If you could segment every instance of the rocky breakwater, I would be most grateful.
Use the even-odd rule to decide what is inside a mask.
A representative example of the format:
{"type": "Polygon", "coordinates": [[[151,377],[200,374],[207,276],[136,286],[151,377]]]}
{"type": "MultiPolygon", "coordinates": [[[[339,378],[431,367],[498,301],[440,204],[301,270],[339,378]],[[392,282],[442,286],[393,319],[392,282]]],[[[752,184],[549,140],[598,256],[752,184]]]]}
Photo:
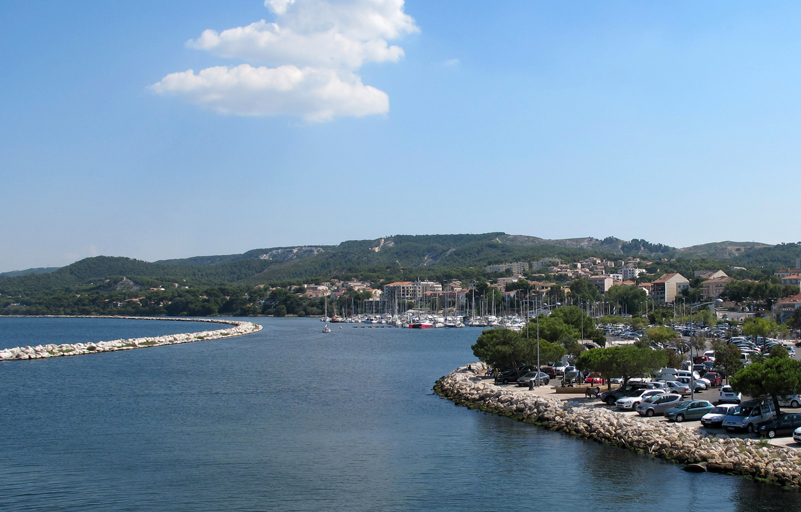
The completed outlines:
{"type": "MultiPolygon", "coordinates": [[[[132,317],[107,317],[111,318],[128,318],[140,320],[161,320],[202,322],[232,325],[224,329],[150,337],[70,344],[47,344],[34,346],[18,347],[0,350],[0,361],[25,360],[99,353],[195,342],[205,340],[213,340],[233,337],[260,331],[263,326],[249,322],[211,319],[175,319],[132,317]]],[[[102,317],[88,317],[92,318],[104,318],[102,317]]]]}
{"type": "Polygon", "coordinates": [[[801,486],[801,459],[795,449],[773,446],[761,441],[700,434],[684,424],[674,424],[652,418],[644,418],[616,413],[603,407],[574,405],[562,400],[530,392],[503,389],[480,377],[487,370],[483,364],[476,363],[458,369],[437,381],[434,389],[437,394],[460,405],[537,424],[553,430],[579,436],[683,464],[693,465],[696,469],[749,476],[758,480],[796,487],[801,486]]]}

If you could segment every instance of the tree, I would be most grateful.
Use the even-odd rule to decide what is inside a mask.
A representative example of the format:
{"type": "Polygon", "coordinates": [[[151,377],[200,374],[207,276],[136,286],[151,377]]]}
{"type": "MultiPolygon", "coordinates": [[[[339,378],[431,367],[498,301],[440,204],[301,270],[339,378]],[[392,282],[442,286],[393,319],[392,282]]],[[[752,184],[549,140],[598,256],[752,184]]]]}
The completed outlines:
{"type": "Polygon", "coordinates": [[[594,371],[600,373],[605,378],[622,377],[624,387],[630,378],[642,376],[652,376],[654,371],[665,366],[668,360],[667,352],[657,351],[647,348],[640,348],[632,346],[615,347],[589,350],[581,355],[576,361],[576,367],[583,371],[594,371]]]}
{"type": "Polygon", "coordinates": [[[674,330],[664,326],[657,326],[646,330],[645,333],[649,340],[660,345],[665,345],[670,341],[678,337],[678,333],[674,330]]]}
{"type": "Polygon", "coordinates": [[[674,348],[669,348],[665,350],[668,357],[668,361],[665,367],[670,368],[678,368],[684,360],[684,356],[674,348]]]}
{"type": "Polygon", "coordinates": [[[715,351],[715,367],[721,370],[723,374],[727,379],[737,373],[743,366],[740,349],[736,346],[717,340],[713,342],[713,348],[715,351]]]}
{"type": "Polygon", "coordinates": [[[757,338],[757,342],[759,337],[765,338],[775,331],[777,327],[776,323],[773,319],[752,317],[744,320],[742,330],[745,335],[749,336],[753,336],[757,338]]]}
{"type": "Polygon", "coordinates": [[[571,326],[575,331],[570,333],[578,339],[583,334],[584,339],[590,339],[594,342],[602,346],[606,344],[606,339],[603,330],[596,328],[595,324],[595,320],[579,307],[573,306],[557,308],[548,318],[561,320],[566,326],[571,326]]]}
{"type": "Polygon", "coordinates": [[[696,354],[701,354],[706,348],[706,338],[699,336],[691,336],[690,343],[691,347],[695,350],[696,354]]]}
{"type": "Polygon", "coordinates": [[[780,408],[778,400],[779,396],[797,393],[801,388],[801,361],[796,360],[785,357],[780,352],[774,358],[773,354],[763,362],[753,363],[737,372],[731,379],[731,384],[734,390],[755,397],[767,395],[771,397],[778,415],[780,408]]]}
{"type": "Polygon", "coordinates": [[[793,312],[792,316],[789,317],[786,322],[786,325],[793,329],[801,329],[801,308],[796,308],[793,312]]]}
{"type": "MultiPolygon", "coordinates": [[[[513,368],[517,370],[519,376],[520,369],[526,365],[535,366],[537,362],[537,343],[535,339],[527,339],[517,332],[507,329],[491,329],[483,331],[472,348],[474,355],[491,367],[502,369],[513,368]]],[[[565,355],[565,348],[544,340],[540,340],[540,361],[558,361],[565,355]]]]}
{"type": "Polygon", "coordinates": [[[632,315],[638,315],[642,305],[647,299],[647,295],[644,290],[636,286],[631,286],[617,285],[611,287],[604,296],[606,300],[617,305],[618,314],[626,313],[632,315]]]}
{"type": "Polygon", "coordinates": [[[570,289],[572,297],[581,302],[591,302],[600,301],[602,298],[597,288],[590,283],[588,279],[584,278],[579,278],[570,283],[570,289]]]}

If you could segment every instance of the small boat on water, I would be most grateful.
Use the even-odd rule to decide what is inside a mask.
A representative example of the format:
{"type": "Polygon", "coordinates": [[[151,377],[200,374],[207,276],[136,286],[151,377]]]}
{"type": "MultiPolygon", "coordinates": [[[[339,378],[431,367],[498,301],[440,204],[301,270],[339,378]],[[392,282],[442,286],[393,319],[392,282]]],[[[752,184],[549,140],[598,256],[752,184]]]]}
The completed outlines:
{"type": "Polygon", "coordinates": [[[330,333],[331,331],[331,330],[326,323],[322,331],[324,333],[330,333]]]}

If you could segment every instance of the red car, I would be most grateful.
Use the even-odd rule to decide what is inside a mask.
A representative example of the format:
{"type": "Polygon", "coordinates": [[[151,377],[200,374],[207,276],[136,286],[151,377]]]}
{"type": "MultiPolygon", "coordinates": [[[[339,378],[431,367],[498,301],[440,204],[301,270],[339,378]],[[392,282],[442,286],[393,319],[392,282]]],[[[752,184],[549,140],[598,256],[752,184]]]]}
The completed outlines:
{"type": "Polygon", "coordinates": [[[722,378],[720,374],[715,372],[708,372],[702,377],[710,381],[711,386],[718,387],[722,385],[722,378]]]}
{"type": "Polygon", "coordinates": [[[604,379],[599,376],[595,375],[590,375],[592,376],[588,376],[585,380],[585,383],[592,384],[601,384],[601,385],[606,383],[604,379]]]}

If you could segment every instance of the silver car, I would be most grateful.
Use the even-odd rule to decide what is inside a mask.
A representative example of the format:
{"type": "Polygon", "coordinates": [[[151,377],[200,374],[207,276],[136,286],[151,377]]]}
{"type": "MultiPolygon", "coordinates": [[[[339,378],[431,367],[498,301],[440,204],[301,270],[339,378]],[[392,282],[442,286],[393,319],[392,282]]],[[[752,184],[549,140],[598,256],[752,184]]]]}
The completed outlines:
{"type": "Polygon", "coordinates": [[[637,412],[642,416],[652,417],[651,416],[664,414],[664,412],[677,406],[684,400],[683,396],[679,394],[665,394],[653,396],[641,402],[637,407],[637,412]]]}
{"type": "Polygon", "coordinates": [[[666,390],[670,393],[674,393],[684,395],[690,395],[690,388],[686,385],[676,381],[667,381],[666,384],[667,385],[666,390]]]}

